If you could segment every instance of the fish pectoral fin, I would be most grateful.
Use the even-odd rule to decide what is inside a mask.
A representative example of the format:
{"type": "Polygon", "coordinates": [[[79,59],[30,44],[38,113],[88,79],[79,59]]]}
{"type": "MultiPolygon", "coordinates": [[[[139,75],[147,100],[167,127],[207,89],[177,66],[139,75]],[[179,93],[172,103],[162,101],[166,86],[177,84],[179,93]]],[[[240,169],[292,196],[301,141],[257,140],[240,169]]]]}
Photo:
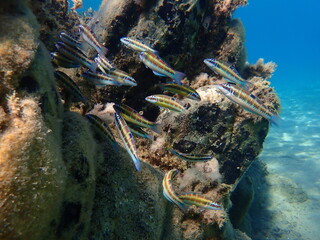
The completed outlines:
{"type": "Polygon", "coordinates": [[[167,76],[165,75],[164,75],[156,71],[153,71],[154,74],[158,76],[165,77],[167,76]]]}

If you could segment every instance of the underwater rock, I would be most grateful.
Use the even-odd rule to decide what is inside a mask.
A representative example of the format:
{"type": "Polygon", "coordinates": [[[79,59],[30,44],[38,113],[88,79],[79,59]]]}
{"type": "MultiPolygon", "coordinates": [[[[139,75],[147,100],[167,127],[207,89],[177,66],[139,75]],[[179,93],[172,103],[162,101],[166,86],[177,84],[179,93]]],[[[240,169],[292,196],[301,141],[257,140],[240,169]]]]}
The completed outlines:
{"type": "MultiPolygon", "coordinates": [[[[52,51],[62,29],[74,35],[79,19],[75,12],[68,12],[68,0],[32,1],[16,0],[0,4],[0,58],[0,179],[0,225],[6,228],[0,231],[0,238],[7,239],[168,239],[249,239],[243,232],[234,229],[226,211],[231,207],[230,192],[234,190],[244,173],[260,152],[269,127],[268,121],[246,112],[218,93],[212,83],[221,83],[221,78],[208,76],[205,72],[211,72],[203,63],[204,58],[213,57],[225,60],[236,66],[254,85],[252,90],[270,109],[279,110],[280,104],[267,79],[271,77],[275,65],[271,63],[264,64],[261,59],[255,66],[245,64],[244,31],[240,21],[231,19],[232,13],[236,8],[248,2],[244,0],[228,1],[169,1],[105,0],[89,24],[99,40],[110,49],[108,55],[117,67],[129,72],[138,82],[138,87],[106,87],[98,90],[81,78],[82,68],[65,70],[79,85],[85,96],[104,105],[106,101],[130,103],[131,107],[144,112],[145,117],[162,123],[163,133],[154,136],[155,141],[151,143],[144,139],[137,139],[139,155],[143,161],[141,173],[137,173],[129,156],[121,146],[116,150],[101,138],[80,113],[79,105],[63,106],[53,78],[54,69],[51,64],[48,50],[52,51]],[[188,79],[183,82],[197,89],[202,98],[201,102],[184,100],[189,109],[183,115],[162,110],[148,104],[144,99],[147,95],[160,92],[156,84],[164,81],[142,65],[137,54],[120,44],[120,38],[125,36],[137,38],[156,48],[167,62],[188,75],[188,79]],[[197,191],[223,205],[223,210],[201,211],[195,207],[184,213],[167,201],[162,194],[163,171],[175,168],[181,171],[174,181],[177,192],[197,191]],[[171,146],[184,153],[210,153],[214,158],[206,163],[186,163],[166,151],[171,146]]],[[[87,48],[89,55],[94,56],[93,50],[87,48]]]]}

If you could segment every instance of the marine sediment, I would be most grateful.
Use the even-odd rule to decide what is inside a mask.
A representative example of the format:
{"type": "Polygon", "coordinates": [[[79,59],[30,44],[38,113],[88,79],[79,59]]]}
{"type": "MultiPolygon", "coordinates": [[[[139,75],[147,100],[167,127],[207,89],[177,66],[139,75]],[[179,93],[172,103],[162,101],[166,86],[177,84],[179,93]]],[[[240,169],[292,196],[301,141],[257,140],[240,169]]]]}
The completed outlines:
{"type": "MultiPolygon", "coordinates": [[[[90,21],[86,21],[101,43],[109,49],[108,56],[116,67],[129,73],[138,82],[136,87],[123,87],[109,86],[98,89],[81,77],[85,67],[74,69],[57,68],[51,64],[49,51],[54,51],[61,30],[77,38],[77,26],[82,20],[75,11],[70,12],[67,0],[58,0],[33,4],[29,1],[18,0],[0,4],[0,60],[0,207],[0,238],[7,239],[165,239],[251,239],[237,229],[246,211],[229,221],[228,210],[231,206],[230,195],[248,168],[261,151],[269,128],[269,121],[247,112],[218,93],[214,85],[225,81],[203,64],[203,59],[213,57],[231,63],[252,85],[251,91],[272,111],[279,111],[280,103],[268,80],[276,67],[273,63],[264,64],[261,59],[254,65],[247,64],[244,43],[244,31],[241,21],[232,19],[232,14],[235,9],[246,4],[246,0],[230,1],[167,1],[105,0],[90,21]],[[142,161],[141,173],[137,172],[127,152],[121,147],[117,150],[94,129],[83,115],[87,110],[87,106],[70,100],[69,95],[57,87],[54,77],[54,70],[62,71],[74,79],[85,97],[95,104],[94,113],[112,122],[112,108],[102,109],[106,103],[124,103],[142,113],[148,119],[162,124],[162,132],[157,134],[147,130],[154,140],[135,138],[139,156],[142,161]],[[182,114],[160,109],[144,100],[146,96],[163,93],[157,84],[165,82],[164,78],[156,76],[141,63],[137,54],[120,43],[121,37],[130,37],[144,41],[148,46],[157,49],[166,62],[188,75],[182,82],[196,89],[202,100],[180,99],[187,110],[182,114]],[[202,210],[193,206],[186,212],[181,211],[162,196],[162,180],[165,171],[178,168],[179,173],[174,180],[175,189],[180,194],[191,191],[200,193],[222,205],[222,210],[202,210]],[[171,147],[182,153],[201,154],[210,154],[214,157],[207,162],[193,163],[187,162],[170,153],[171,147]]],[[[95,56],[94,50],[88,47],[84,49],[91,59],[95,56]]]]}

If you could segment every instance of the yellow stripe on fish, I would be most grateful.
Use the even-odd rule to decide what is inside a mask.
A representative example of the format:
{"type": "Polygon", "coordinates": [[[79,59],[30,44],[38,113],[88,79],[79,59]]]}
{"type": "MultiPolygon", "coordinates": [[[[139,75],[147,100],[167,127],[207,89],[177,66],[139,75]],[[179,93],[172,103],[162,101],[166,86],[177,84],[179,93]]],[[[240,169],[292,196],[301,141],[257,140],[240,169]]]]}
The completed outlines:
{"type": "Polygon", "coordinates": [[[140,171],[141,165],[140,161],[137,154],[137,151],[135,143],[134,138],[130,130],[130,129],[124,119],[117,113],[115,113],[115,123],[119,133],[120,137],[122,140],[124,144],[127,151],[131,157],[134,163],[137,170],[138,171],[140,171]]]}
{"type": "Polygon", "coordinates": [[[169,171],[165,174],[165,175],[162,182],[163,190],[163,194],[166,199],[171,202],[177,205],[181,210],[185,211],[187,208],[184,203],[178,196],[174,190],[172,182],[173,178],[175,177],[178,172],[178,170],[177,169],[173,169],[169,171]]]}
{"type": "Polygon", "coordinates": [[[115,69],[115,68],[111,62],[112,61],[109,61],[106,57],[102,56],[99,54],[98,53],[98,57],[94,58],[95,62],[97,63],[99,68],[103,73],[107,73],[107,71],[110,71],[115,69]]]}
{"type": "Polygon", "coordinates": [[[184,193],[177,196],[182,200],[184,204],[189,205],[194,205],[201,208],[205,209],[216,210],[221,210],[221,206],[215,202],[208,198],[202,195],[197,193],[192,192],[190,193],[184,193]]]}
{"type": "Polygon", "coordinates": [[[161,94],[155,94],[157,95],[152,95],[145,98],[148,102],[152,103],[161,107],[164,107],[176,112],[184,113],[186,110],[186,109],[183,104],[179,102],[176,98],[161,94]]]}
{"type": "Polygon", "coordinates": [[[107,74],[100,73],[84,72],[82,75],[84,78],[88,80],[93,82],[96,86],[101,87],[113,85],[114,86],[118,86],[122,85],[119,81],[118,83],[117,77],[111,76],[105,75],[107,74]]]}
{"type": "Polygon", "coordinates": [[[277,114],[272,112],[260,102],[258,98],[249,92],[234,84],[220,84],[218,85],[217,86],[218,90],[233,102],[238,104],[247,111],[262,117],[268,120],[272,123],[276,125],[278,125],[278,123],[280,119],[277,114]]]}
{"type": "Polygon", "coordinates": [[[153,49],[140,41],[126,37],[124,37],[120,39],[120,40],[125,46],[133,50],[141,52],[147,52],[158,53],[158,51],[153,49]]]}
{"type": "Polygon", "coordinates": [[[170,66],[157,55],[151,52],[141,52],[140,54],[140,58],[144,64],[152,70],[155,75],[162,76],[166,76],[174,80],[177,84],[181,84],[180,81],[186,76],[184,73],[173,70],[170,66]]]}
{"type": "Polygon", "coordinates": [[[108,50],[105,46],[104,46],[98,41],[96,36],[91,29],[83,24],[79,25],[79,31],[81,35],[82,38],[91,46],[101,55],[104,56],[107,54],[108,50]]]}
{"type": "Polygon", "coordinates": [[[160,133],[161,129],[161,125],[154,122],[148,120],[138,113],[137,111],[130,107],[124,104],[119,104],[121,105],[114,104],[113,107],[117,113],[119,113],[125,120],[130,122],[136,125],[143,127],[147,127],[151,129],[157,133],[160,133]]]}
{"type": "Polygon", "coordinates": [[[209,59],[205,59],[204,62],[207,66],[217,74],[222,76],[223,77],[229,82],[237,84],[241,86],[247,90],[252,84],[241,77],[237,70],[232,66],[228,63],[224,62],[220,60],[216,60],[216,59],[211,58],[209,59]]]}
{"type": "Polygon", "coordinates": [[[193,100],[200,101],[201,101],[201,99],[199,95],[196,91],[196,90],[188,86],[184,85],[181,84],[181,85],[173,83],[169,83],[167,84],[160,84],[160,88],[161,88],[165,91],[166,91],[170,92],[174,94],[178,94],[184,97],[186,97],[193,100]]]}
{"type": "Polygon", "coordinates": [[[184,160],[192,162],[201,162],[210,160],[214,157],[212,155],[204,154],[187,154],[179,152],[173,149],[168,150],[173,154],[184,160]]]}

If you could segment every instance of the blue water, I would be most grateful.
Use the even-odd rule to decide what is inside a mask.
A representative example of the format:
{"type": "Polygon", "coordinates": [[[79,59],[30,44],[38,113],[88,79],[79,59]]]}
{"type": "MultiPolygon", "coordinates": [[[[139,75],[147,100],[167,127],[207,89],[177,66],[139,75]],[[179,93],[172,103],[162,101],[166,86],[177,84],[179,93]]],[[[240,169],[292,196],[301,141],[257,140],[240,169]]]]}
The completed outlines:
{"type": "Polygon", "coordinates": [[[270,173],[267,179],[269,188],[268,192],[269,204],[265,208],[270,217],[268,222],[259,221],[260,226],[257,227],[253,239],[272,239],[309,240],[318,239],[320,216],[320,108],[319,100],[320,90],[320,63],[319,59],[320,53],[320,20],[317,13],[320,6],[320,2],[315,0],[300,1],[296,0],[275,0],[261,1],[251,1],[248,6],[241,8],[236,11],[235,17],[241,18],[246,29],[246,45],[249,63],[254,63],[261,57],[268,61],[275,61],[279,67],[270,81],[277,91],[282,103],[282,111],[281,115],[282,121],[280,128],[272,128],[267,138],[260,158],[266,162],[270,173]],[[301,190],[307,195],[307,201],[293,201],[297,194],[301,194],[301,190]]]}
{"type": "MultiPolygon", "coordinates": [[[[234,17],[239,18],[243,21],[246,31],[246,45],[249,63],[253,64],[260,58],[264,58],[265,62],[272,61],[278,65],[277,70],[271,80],[271,84],[276,90],[282,102],[282,109],[281,116],[283,120],[279,128],[272,128],[267,138],[260,158],[267,163],[270,174],[268,180],[270,204],[265,208],[270,214],[272,221],[263,225],[263,221],[259,222],[260,226],[252,239],[272,239],[309,240],[318,239],[320,216],[320,107],[319,99],[320,93],[320,19],[318,14],[320,7],[320,0],[251,0],[248,5],[237,10],[234,17]],[[308,200],[300,202],[291,200],[290,192],[297,193],[296,189],[302,189],[308,200]]],[[[99,7],[101,1],[97,0],[93,1],[84,0],[84,9],[91,7],[95,10],[99,7]]]]}

